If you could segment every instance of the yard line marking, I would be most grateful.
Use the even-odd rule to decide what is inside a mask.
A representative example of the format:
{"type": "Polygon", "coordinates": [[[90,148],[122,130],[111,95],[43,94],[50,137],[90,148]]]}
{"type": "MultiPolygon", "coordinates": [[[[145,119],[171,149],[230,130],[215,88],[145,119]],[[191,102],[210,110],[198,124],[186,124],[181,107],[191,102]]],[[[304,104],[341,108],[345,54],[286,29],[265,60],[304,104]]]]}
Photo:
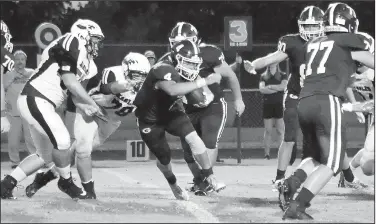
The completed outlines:
{"type": "MultiPolygon", "coordinates": [[[[202,207],[195,203],[191,201],[186,201],[176,200],[175,202],[182,207],[183,207],[195,217],[199,222],[204,223],[219,223],[219,221],[217,217],[216,217],[211,213],[202,207]]],[[[116,171],[103,168],[102,170],[107,173],[113,175],[117,177],[122,181],[126,183],[136,184],[143,187],[148,188],[160,188],[160,186],[148,183],[142,183],[123,173],[116,171]]],[[[165,195],[173,195],[171,191],[170,190],[168,191],[164,190],[164,191],[161,190],[156,192],[160,193],[158,194],[165,195]]]]}

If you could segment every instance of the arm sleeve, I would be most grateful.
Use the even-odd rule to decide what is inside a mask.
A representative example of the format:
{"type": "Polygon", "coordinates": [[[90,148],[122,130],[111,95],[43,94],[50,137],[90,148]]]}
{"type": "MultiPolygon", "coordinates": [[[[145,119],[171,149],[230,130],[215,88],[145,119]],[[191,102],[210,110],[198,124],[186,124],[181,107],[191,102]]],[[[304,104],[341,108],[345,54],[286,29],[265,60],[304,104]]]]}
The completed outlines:
{"type": "Polygon", "coordinates": [[[62,75],[66,73],[72,73],[77,74],[77,65],[79,57],[80,52],[79,47],[79,40],[74,36],[70,34],[69,33],[66,37],[61,39],[55,49],[51,50],[56,58],[57,61],[60,66],[59,73],[62,75]]]}
{"type": "Polygon", "coordinates": [[[294,36],[283,36],[279,39],[278,44],[278,51],[285,53],[290,56],[296,45],[294,40],[294,36]]]}
{"type": "Polygon", "coordinates": [[[336,41],[341,47],[349,48],[352,51],[369,51],[372,43],[364,36],[360,34],[346,33],[345,34],[339,35],[337,36],[336,41]]]}

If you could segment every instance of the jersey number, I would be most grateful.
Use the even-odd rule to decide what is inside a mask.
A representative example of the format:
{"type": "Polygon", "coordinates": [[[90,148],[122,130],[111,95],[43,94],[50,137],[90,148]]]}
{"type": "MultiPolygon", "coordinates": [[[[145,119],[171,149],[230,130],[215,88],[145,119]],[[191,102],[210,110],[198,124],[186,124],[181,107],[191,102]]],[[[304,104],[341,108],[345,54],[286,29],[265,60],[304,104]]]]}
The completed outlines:
{"type": "Polygon", "coordinates": [[[307,51],[308,53],[312,52],[310,56],[307,64],[301,64],[300,69],[300,83],[303,88],[304,79],[312,74],[312,68],[311,66],[318,52],[325,51],[323,52],[325,53],[321,54],[321,58],[318,66],[316,74],[321,74],[325,73],[326,70],[325,65],[331,52],[333,48],[334,41],[323,41],[325,42],[309,43],[307,47],[307,51]]]}
{"type": "Polygon", "coordinates": [[[14,65],[14,61],[7,55],[5,55],[5,63],[4,61],[3,66],[9,70],[9,71],[13,70],[14,65]]]}

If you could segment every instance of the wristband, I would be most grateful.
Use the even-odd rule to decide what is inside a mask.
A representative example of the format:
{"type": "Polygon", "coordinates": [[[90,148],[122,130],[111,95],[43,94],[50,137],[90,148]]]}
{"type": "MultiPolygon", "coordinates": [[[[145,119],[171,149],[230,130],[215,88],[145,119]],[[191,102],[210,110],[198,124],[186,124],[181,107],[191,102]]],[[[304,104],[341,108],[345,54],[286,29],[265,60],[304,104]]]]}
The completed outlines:
{"type": "Polygon", "coordinates": [[[199,79],[195,81],[196,84],[198,88],[200,88],[207,85],[206,82],[206,80],[202,78],[203,79],[199,79]]]}

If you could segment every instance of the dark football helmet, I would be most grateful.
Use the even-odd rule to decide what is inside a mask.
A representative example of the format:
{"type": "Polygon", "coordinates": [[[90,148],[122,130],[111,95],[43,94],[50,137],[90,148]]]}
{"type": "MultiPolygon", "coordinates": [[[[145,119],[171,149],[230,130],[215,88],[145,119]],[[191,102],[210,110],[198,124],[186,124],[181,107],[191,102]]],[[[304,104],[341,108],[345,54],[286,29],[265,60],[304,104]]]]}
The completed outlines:
{"type": "Polygon", "coordinates": [[[304,8],[299,17],[298,22],[300,36],[306,41],[314,37],[320,36],[324,35],[324,31],[323,20],[324,12],[319,8],[315,6],[308,6],[304,8]]]}
{"type": "Polygon", "coordinates": [[[185,22],[178,22],[172,30],[169,37],[170,46],[172,47],[175,43],[180,41],[188,39],[197,44],[199,43],[198,35],[198,31],[197,30],[192,24],[185,22]]]}
{"type": "Polygon", "coordinates": [[[324,26],[325,32],[341,32],[356,33],[358,29],[359,23],[355,12],[351,7],[344,3],[333,3],[328,6],[328,8],[325,12],[324,17],[324,26]]]}
{"type": "Polygon", "coordinates": [[[171,55],[172,61],[176,69],[183,78],[189,81],[194,81],[197,77],[199,73],[201,64],[202,64],[202,59],[199,55],[200,52],[198,47],[195,43],[190,40],[182,40],[184,41],[177,42],[172,46],[171,51],[171,55]]]}

